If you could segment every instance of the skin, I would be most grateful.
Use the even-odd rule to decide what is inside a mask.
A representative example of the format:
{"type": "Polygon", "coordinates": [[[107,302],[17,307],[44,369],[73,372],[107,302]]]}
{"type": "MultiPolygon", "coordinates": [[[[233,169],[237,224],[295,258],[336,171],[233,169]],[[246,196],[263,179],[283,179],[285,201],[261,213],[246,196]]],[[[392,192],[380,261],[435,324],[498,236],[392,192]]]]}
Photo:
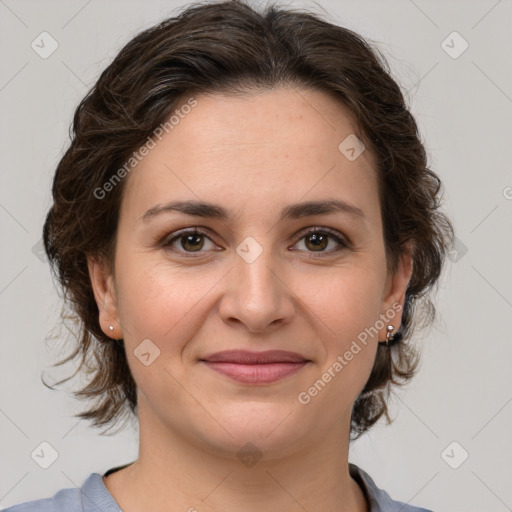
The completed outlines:
{"type": "MultiPolygon", "coordinates": [[[[363,331],[398,304],[402,306],[412,269],[409,255],[404,255],[393,276],[387,271],[374,158],[368,149],[352,162],[338,150],[338,144],[355,131],[348,110],[326,92],[282,87],[237,97],[217,94],[196,96],[197,104],[144,158],[128,177],[121,207],[114,272],[99,259],[89,258],[89,270],[104,332],[112,338],[123,338],[129,365],[137,385],[140,432],[139,457],[135,463],[102,479],[124,512],[181,510],[216,511],[369,511],[361,489],[348,473],[350,412],[371,371],[379,340],[385,340],[385,325],[306,406],[298,402],[298,394],[309,389],[363,331]],[[214,352],[235,348],[253,350],[283,349],[298,352],[311,360],[301,371],[278,382],[257,386],[235,382],[203,365],[198,359],[214,352]],[[364,220],[339,212],[279,221],[280,209],[300,201],[340,199],[363,210],[364,220]],[[224,221],[168,211],[145,222],[140,218],[149,208],[175,200],[201,200],[227,207],[231,216],[224,221]],[[210,233],[186,246],[186,238],[178,238],[167,249],[157,243],[165,236],[198,225],[210,233]],[[317,249],[308,234],[311,227],[330,228],[352,243],[346,249],[331,236],[328,243],[317,249]],[[159,348],[161,354],[147,367],[133,353],[145,338],[159,348]],[[263,252],[250,264],[235,251],[246,237],[254,237],[263,252]],[[249,468],[236,453],[250,441],[262,458],[249,468]]],[[[399,311],[389,323],[398,329],[402,317],[399,311]]]]}

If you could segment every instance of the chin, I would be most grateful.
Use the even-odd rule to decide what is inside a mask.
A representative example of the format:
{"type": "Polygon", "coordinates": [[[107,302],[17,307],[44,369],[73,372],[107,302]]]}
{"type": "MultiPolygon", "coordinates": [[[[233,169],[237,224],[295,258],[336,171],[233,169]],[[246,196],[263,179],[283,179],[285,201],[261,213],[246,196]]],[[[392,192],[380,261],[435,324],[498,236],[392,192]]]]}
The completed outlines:
{"type": "Polygon", "coordinates": [[[281,403],[246,402],[242,403],[235,403],[229,407],[225,407],[221,410],[211,411],[213,415],[221,425],[225,427],[229,434],[223,429],[219,428],[202,433],[202,438],[215,453],[234,454],[239,458],[246,456],[254,459],[262,456],[266,459],[280,458],[292,452],[304,441],[307,435],[313,435],[307,418],[299,418],[296,413],[301,409],[295,409],[290,405],[286,406],[281,403]]]}

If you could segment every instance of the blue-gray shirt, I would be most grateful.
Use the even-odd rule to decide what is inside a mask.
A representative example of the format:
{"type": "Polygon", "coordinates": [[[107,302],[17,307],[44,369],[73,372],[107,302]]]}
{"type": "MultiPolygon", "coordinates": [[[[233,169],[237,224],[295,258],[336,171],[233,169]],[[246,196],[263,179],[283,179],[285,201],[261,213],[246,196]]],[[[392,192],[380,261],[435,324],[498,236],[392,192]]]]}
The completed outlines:
{"type": "MultiPolygon", "coordinates": [[[[58,491],[53,497],[26,502],[7,508],[2,512],[122,512],[122,510],[109,492],[103,482],[102,477],[99,473],[93,473],[88,476],[81,488],[69,488],[58,491]]],[[[387,492],[378,488],[370,476],[354,464],[349,463],[349,473],[361,487],[370,505],[370,512],[433,512],[430,510],[416,507],[393,500],[387,492]]],[[[123,465],[108,470],[105,475],[127,466],[123,465]]]]}

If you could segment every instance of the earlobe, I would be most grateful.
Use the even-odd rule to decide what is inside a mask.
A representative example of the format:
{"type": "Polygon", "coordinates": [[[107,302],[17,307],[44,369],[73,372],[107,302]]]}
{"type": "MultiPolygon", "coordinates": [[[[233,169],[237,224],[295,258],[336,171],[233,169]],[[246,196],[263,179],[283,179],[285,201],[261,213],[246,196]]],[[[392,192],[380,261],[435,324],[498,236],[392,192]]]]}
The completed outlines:
{"type": "MultiPolygon", "coordinates": [[[[107,266],[102,259],[88,255],[87,259],[89,275],[99,313],[99,323],[104,333],[111,338],[116,338],[120,331],[119,326],[117,304],[113,277],[107,269],[107,266]]],[[[118,337],[121,338],[122,334],[118,337]]]]}

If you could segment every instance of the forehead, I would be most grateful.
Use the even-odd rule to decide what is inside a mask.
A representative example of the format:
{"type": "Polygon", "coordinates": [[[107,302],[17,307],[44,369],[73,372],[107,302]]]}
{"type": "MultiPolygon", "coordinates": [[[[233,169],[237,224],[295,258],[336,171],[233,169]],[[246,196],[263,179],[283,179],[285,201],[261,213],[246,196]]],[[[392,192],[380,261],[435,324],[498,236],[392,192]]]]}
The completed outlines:
{"type": "Polygon", "coordinates": [[[195,152],[188,152],[188,156],[192,158],[203,152],[212,152],[229,154],[231,151],[255,153],[261,148],[260,154],[272,152],[281,154],[283,148],[305,153],[315,148],[331,153],[338,151],[339,138],[354,132],[351,115],[347,108],[330,93],[309,89],[300,89],[290,86],[284,86],[279,88],[239,95],[207,94],[196,97],[197,105],[179,122],[179,130],[173,129],[174,136],[170,143],[191,149],[193,147],[195,152]]]}
{"type": "MultiPolygon", "coordinates": [[[[316,199],[315,195],[339,191],[361,201],[369,193],[375,200],[376,184],[373,155],[366,150],[352,162],[339,150],[340,143],[356,134],[350,113],[346,107],[331,95],[321,91],[288,87],[241,95],[208,94],[194,96],[195,106],[182,111],[188,113],[175,117],[173,126],[130,174],[125,195],[129,203],[136,199],[139,204],[136,214],[141,215],[143,209],[174,198],[211,200],[220,198],[222,202],[250,206],[252,200],[259,206],[285,201],[295,202],[303,196],[310,194],[306,199],[316,199]]],[[[181,105],[185,104],[189,98],[185,98],[181,105]]]]}

